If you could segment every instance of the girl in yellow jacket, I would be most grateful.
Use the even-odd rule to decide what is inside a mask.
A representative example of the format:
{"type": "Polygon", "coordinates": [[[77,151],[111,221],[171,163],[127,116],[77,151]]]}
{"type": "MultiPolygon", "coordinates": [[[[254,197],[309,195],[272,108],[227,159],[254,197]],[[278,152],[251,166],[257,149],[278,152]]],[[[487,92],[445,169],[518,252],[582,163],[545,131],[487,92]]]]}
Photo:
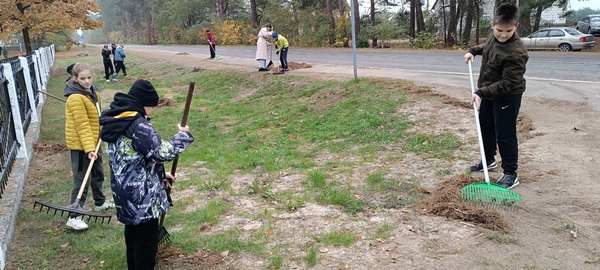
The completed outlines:
{"type": "MultiPolygon", "coordinates": [[[[95,207],[95,211],[105,210],[115,205],[107,201],[102,191],[102,186],[104,179],[101,154],[96,155],[94,152],[99,138],[99,111],[98,98],[95,90],[93,86],[93,77],[90,68],[84,64],[77,63],[72,67],[71,74],[72,76],[65,87],[64,94],[67,99],[65,110],[65,134],[67,146],[70,150],[72,171],[74,179],[73,184],[74,184],[71,198],[71,205],[75,200],[82,183],[86,171],[89,164],[92,159],[97,159],[93,165],[90,179],[95,207]]],[[[88,226],[81,217],[71,216],[66,223],[67,227],[76,230],[86,230],[88,226]]],[[[83,208],[87,194],[87,186],[82,196],[81,205],[83,208]]]]}

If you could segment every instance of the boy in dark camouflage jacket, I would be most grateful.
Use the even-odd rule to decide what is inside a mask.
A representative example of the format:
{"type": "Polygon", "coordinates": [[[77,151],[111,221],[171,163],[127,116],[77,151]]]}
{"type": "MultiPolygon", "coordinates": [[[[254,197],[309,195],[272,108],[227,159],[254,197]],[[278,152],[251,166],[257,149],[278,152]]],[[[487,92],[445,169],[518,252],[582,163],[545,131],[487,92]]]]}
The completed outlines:
{"type": "Polygon", "coordinates": [[[127,94],[117,93],[109,108],[103,112],[100,122],[102,126],[101,139],[108,143],[108,154],[110,159],[111,177],[111,186],[116,207],[118,220],[125,225],[125,238],[127,253],[127,261],[129,269],[154,269],[158,242],[158,220],[160,215],[168,210],[169,206],[164,182],[166,178],[175,179],[171,175],[165,172],[163,162],[172,160],[193,142],[193,138],[187,126],[183,127],[178,126],[179,130],[171,140],[167,141],[162,140],[146,117],[158,106],[159,96],[150,82],[143,80],[137,80],[127,94]]]}
{"type": "MultiPolygon", "coordinates": [[[[464,57],[466,62],[472,61],[475,55],[482,55],[482,60],[478,83],[478,90],[473,94],[472,99],[479,109],[479,116],[481,123],[481,131],[488,168],[494,170],[497,166],[495,161],[496,147],[497,145],[502,161],[503,175],[497,180],[498,184],[510,189],[518,185],[519,181],[517,176],[518,160],[518,143],[516,133],[517,119],[523,94],[526,88],[526,82],[524,76],[528,59],[527,51],[516,32],[518,27],[517,16],[518,8],[510,4],[504,4],[497,8],[495,17],[492,26],[493,34],[485,45],[471,48],[464,57]]],[[[481,161],[469,169],[473,172],[483,171],[483,165],[481,161]]]]}

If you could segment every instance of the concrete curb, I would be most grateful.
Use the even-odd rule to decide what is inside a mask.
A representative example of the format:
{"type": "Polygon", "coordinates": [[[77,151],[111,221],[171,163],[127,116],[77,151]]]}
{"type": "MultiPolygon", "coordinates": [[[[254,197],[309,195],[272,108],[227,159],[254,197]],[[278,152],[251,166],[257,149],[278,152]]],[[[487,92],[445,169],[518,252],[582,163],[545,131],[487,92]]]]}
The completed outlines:
{"type": "Polygon", "coordinates": [[[21,200],[28,174],[30,162],[33,155],[33,146],[39,139],[40,128],[42,123],[42,110],[44,103],[40,102],[37,107],[38,116],[39,122],[31,122],[25,139],[26,139],[27,158],[16,159],[8,179],[8,184],[6,189],[0,202],[0,270],[4,269],[8,255],[8,248],[13,236],[17,217],[20,209],[21,200]]]}

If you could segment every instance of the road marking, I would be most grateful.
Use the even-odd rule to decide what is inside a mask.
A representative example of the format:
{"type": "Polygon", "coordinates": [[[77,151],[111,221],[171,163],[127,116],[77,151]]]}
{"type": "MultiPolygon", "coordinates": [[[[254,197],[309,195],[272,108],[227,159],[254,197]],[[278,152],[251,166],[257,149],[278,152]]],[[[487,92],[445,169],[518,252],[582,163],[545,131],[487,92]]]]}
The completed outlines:
{"type": "MultiPolygon", "coordinates": [[[[545,81],[562,82],[579,83],[596,84],[600,84],[600,81],[596,81],[574,80],[567,80],[561,79],[545,78],[525,76],[525,79],[539,81],[545,81]]],[[[404,69],[388,68],[384,68],[387,69],[402,70],[404,71],[422,73],[442,74],[451,75],[461,75],[468,76],[468,73],[458,72],[442,71],[420,70],[404,69]]],[[[375,67],[368,67],[371,68],[377,69],[381,69],[383,68],[375,67]]],[[[478,73],[474,73],[475,77],[480,75],[478,73]]]]}

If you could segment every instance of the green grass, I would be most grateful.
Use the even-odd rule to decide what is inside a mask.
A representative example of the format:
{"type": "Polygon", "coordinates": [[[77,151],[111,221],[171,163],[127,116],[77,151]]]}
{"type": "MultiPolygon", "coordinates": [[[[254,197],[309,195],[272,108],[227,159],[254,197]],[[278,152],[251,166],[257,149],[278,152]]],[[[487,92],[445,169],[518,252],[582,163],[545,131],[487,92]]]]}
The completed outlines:
{"type": "Polygon", "coordinates": [[[304,206],[306,199],[304,195],[297,195],[296,193],[287,191],[288,192],[282,192],[278,193],[274,196],[276,200],[279,204],[284,206],[285,210],[289,212],[294,212],[300,208],[304,206]]]}
{"type": "Polygon", "coordinates": [[[272,270],[278,270],[282,269],[283,265],[283,257],[281,256],[273,256],[269,258],[269,261],[267,269],[272,270]]]}
{"type": "Polygon", "coordinates": [[[316,245],[313,244],[308,247],[306,251],[307,254],[305,259],[308,267],[313,267],[317,264],[318,254],[316,245]]]}
{"type": "Polygon", "coordinates": [[[329,246],[339,246],[348,247],[352,245],[357,239],[357,235],[353,232],[345,230],[340,230],[338,231],[334,231],[322,234],[315,237],[315,240],[319,243],[329,246]]]}
{"type": "Polygon", "coordinates": [[[326,177],[322,172],[318,170],[314,170],[309,173],[308,180],[308,186],[311,188],[315,189],[319,189],[325,187],[327,183],[326,182],[326,177]]]}
{"type": "Polygon", "coordinates": [[[405,145],[405,150],[419,154],[426,154],[433,157],[443,159],[452,159],[453,151],[458,149],[461,144],[460,140],[454,134],[448,133],[437,134],[439,135],[420,134],[416,134],[410,137],[405,145]]]}
{"type": "Polygon", "coordinates": [[[392,236],[392,232],[395,228],[393,224],[388,223],[384,223],[382,224],[381,224],[376,228],[375,235],[374,234],[375,239],[386,239],[392,236]]]}
{"type": "MultiPolygon", "coordinates": [[[[154,112],[152,122],[163,138],[168,140],[176,131],[176,125],[180,120],[188,82],[196,81],[196,90],[189,118],[189,125],[196,141],[180,157],[180,167],[190,167],[199,160],[212,173],[199,177],[192,175],[189,180],[178,183],[176,190],[194,188],[194,197],[180,199],[167,215],[166,226],[171,232],[174,246],[190,254],[201,248],[215,251],[248,252],[261,256],[274,269],[282,268],[285,260],[281,253],[275,253],[267,247],[272,243],[271,212],[265,208],[263,227],[247,236],[236,230],[221,231],[214,233],[201,231],[202,224],[217,225],[224,214],[231,214],[233,206],[216,191],[229,190],[232,174],[264,171],[270,174],[285,170],[297,171],[308,176],[303,183],[305,190],[300,192],[273,192],[271,179],[260,179],[250,184],[249,193],[263,198],[269,203],[277,203],[276,211],[294,212],[310,200],[342,207],[345,212],[354,215],[368,207],[365,201],[358,199],[350,186],[328,180],[328,174],[346,172],[368,160],[372,160],[384,146],[402,142],[406,150],[429,157],[449,158],[460,145],[459,140],[448,132],[437,135],[408,135],[405,131],[413,125],[397,110],[407,99],[404,89],[409,84],[390,84],[386,82],[365,79],[348,81],[316,80],[300,76],[264,76],[230,70],[191,72],[191,68],[185,68],[164,62],[149,61],[134,53],[129,55],[127,63],[129,76],[117,82],[107,83],[100,77],[103,72],[100,60],[94,50],[89,49],[89,55],[57,60],[57,71],[52,77],[48,89],[51,94],[62,96],[66,74],[63,69],[75,60],[90,64],[97,76],[95,84],[99,91],[126,91],[137,77],[151,80],[159,93],[174,98],[177,106],[160,108],[154,112]],[[322,167],[316,165],[315,158],[323,152],[357,157],[356,161],[329,161],[322,167]],[[200,198],[208,194],[219,194],[206,202],[200,198]],[[193,203],[200,205],[194,210],[193,203]]],[[[17,228],[25,228],[22,237],[34,239],[36,244],[17,250],[13,264],[22,269],[92,269],[125,269],[125,255],[121,224],[93,225],[84,235],[67,233],[61,228],[64,221],[35,213],[25,207],[20,212],[17,228]],[[86,258],[90,261],[84,267],[78,264],[86,258]],[[67,242],[68,250],[61,248],[67,242]]],[[[44,168],[41,183],[33,193],[37,198],[54,202],[64,202],[70,193],[71,181],[67,154],[62,165],[44,168]]],[[[49,99],[45,107],[40,141],[50,143],[64,143],[64,103],[49,99]]],[[[412,181],[385,178],[383,172],[376,172],[364,181],[371,191],[395,192],[403,196],[401,203],[412,203],[415,198],[406,195],[418,189],[418,185],[412,181]]],[[[357,240],[356,234],[346,231],[337,231],[317,236],[318,244],[348,247],[357,240]]],[[[313,244],[307,251],[306,262],[309,267],[317,264],[317,247],[313,244]]],[[[110,195],[109,180],[105,182],[105,194],[110,195]]],[[[386,228],[376,234],[386,235],[386,228]]],[[[109,99],[102,106],[107,108],[109,99]]],[[[107,180],[110,172],[106,167],[107,180]]]]}
{"type": "Polygon", "coordinates": [[[400,183],[399,182],[392,179],[386,179],[384,173],[382,172],[376,172],[374,173],[369,175],[366,179],[367,186],[370,190],[379,191],[398,191],[400,187],[400,183]]]}

